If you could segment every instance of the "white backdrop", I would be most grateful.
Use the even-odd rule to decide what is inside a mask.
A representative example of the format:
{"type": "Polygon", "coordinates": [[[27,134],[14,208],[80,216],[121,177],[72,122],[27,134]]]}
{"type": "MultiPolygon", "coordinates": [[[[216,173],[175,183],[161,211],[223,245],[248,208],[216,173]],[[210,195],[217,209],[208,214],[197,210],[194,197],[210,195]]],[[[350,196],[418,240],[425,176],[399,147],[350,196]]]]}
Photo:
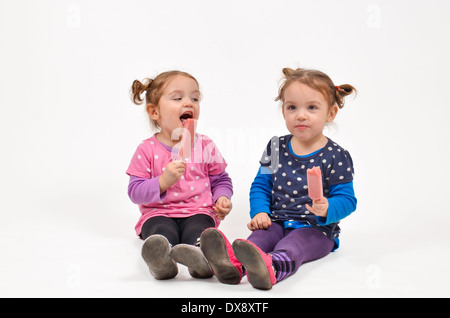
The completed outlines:
{"type": "Polygon", "coordinates": [[[448,234],[449,210],[447,203],[449,172],[449,104],[448,97],[450,2],[440,0],[418,1],[347,0],[341,1],[293,1],[230,0],[223,2],[202,0],[180,1],[102,1],[0,0],[0,170],[0,296],[53,297],[168,297],[172,296],[225,297],[347,297],[448,296],[450,255],[448,234]],[[186,70],[198,79],[203,95],[198,130],[214,139],[229,164],[228,171],[234,182],[233,211],[220,227],[231,239],[248,236],[248,194],[263,149],[270,137],[287,133],[276,97],[283,67],[317,68],[330,75],[336,85],[350,83],[360,91],[356,99],[349,99],[326,134],[351,152],[355,165],[355,189],[359,201],[357,212],[341,222],[341,248],[326,258],[303,266],[296,275],[275,286],[269,294],[254,290],[246,280],[239,286],[222,285],[214,278],[206,281],[192,280],[184,267],[176,279],[166,282],[153,281],[140,257],[140,241],[135,237],[134,226],[139,216],[137,208],[128,198],[126,169],[137,145],[152,134],[143,108],[131,103],[128,93],[133,80],[153,77],[163,71],[174,69],[186,70]]]}

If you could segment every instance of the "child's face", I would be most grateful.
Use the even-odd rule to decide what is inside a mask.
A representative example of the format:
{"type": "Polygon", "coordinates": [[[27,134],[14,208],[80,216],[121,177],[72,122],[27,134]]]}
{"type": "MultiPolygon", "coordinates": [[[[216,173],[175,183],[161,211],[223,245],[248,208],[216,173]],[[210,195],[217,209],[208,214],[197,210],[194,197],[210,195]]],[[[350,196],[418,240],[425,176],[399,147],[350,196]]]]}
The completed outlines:
{"type": "Polygon", "coordinates": [[[164,90],[154,114],[149,114],[152,119],[156,120],[162,132],[170,136],[175,129],[179,128],[183,128],[184,121],[188,118],[199,119],[199,105],[200,93],[197,83],[191,78],[182,75],[178,75],[172,79],[164,90]]]}
{"type": "Polygon", "coordinates": [[[325,124],[333,121],[337,113],[338,107],[335,105],[330,107],[321,92],[313,89],[301,82],[295,81],[286,88],[284,94],[284,101],[282,110],[286,125],[291,134],[301,142],[308,142],[313,141],[317,138],[321,137],[325,124]]]}

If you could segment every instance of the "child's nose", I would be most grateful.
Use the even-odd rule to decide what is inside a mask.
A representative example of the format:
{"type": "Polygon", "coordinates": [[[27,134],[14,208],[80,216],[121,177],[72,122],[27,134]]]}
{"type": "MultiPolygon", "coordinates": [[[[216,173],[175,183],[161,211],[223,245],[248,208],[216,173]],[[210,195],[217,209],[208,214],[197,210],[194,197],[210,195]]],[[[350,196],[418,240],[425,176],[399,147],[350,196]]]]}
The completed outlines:
{"type": "Polygon", "coordinates": [[[296,116],[298,120],[305,120],[307,117],[306,111],[305,111],[301,109],[299,110],[298,110],[296,116]]]}
{"type": "Polygon", "coordinates": [[[183,101],[183,106],[186,107],[193,107],[193,104],[191,99],[189,98],[184,98],[183,101]]]}

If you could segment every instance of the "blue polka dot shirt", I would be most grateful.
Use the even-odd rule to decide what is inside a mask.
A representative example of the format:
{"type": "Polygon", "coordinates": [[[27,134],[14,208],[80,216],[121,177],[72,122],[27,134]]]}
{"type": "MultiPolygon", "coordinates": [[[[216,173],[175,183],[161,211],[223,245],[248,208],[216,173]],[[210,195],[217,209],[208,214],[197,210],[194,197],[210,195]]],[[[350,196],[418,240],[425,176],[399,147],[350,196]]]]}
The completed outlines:
{"type": "Polygon", "coordinates": [[[356,201],[353,190],[353,176],[354,172],[352,158],[348,152],[329,138],[325,147],[306,156],[298,156],[292,150],[290,144],[293,135],[279,137],[273,137],[268,144],[260,160],[261,168],[258,174],[259,179],[255,178],[250,195],[251,215],[261,212],[270,213],[272,221],[283,224],[286,228],[311,227],[317,228],[325,235],[335,240],[338,236],[340,231],[338,224],[339,220],[356,210],[356,201]],[[323,193],[329,200],[329,210],[326,218],[317,217],[306,209],[305,204],[312,205],[312,201],[309,197],[306,170],[315,166],[319,166],[322,172],[323,193]],[[269,206],[270,211],[263,211],[259,199],[265,200],[269,206]],[[269,203],[265,198],[269,198],[268,185],[258,184],[262,182],[271,184],[269,203]]]}

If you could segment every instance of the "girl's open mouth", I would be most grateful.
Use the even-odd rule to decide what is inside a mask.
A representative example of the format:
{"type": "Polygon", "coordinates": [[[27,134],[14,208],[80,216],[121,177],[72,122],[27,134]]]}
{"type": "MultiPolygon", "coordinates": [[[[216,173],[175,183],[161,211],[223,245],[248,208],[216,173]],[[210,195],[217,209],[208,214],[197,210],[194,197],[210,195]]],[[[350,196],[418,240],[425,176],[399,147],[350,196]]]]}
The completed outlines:
{"type": "Polygon", "coordinates": [[[193,118],[193,112],[191,111],[187,111],[185,112],[179,117],[181,122],[182,122],[183,126],[188,118],[193,118]]]}

